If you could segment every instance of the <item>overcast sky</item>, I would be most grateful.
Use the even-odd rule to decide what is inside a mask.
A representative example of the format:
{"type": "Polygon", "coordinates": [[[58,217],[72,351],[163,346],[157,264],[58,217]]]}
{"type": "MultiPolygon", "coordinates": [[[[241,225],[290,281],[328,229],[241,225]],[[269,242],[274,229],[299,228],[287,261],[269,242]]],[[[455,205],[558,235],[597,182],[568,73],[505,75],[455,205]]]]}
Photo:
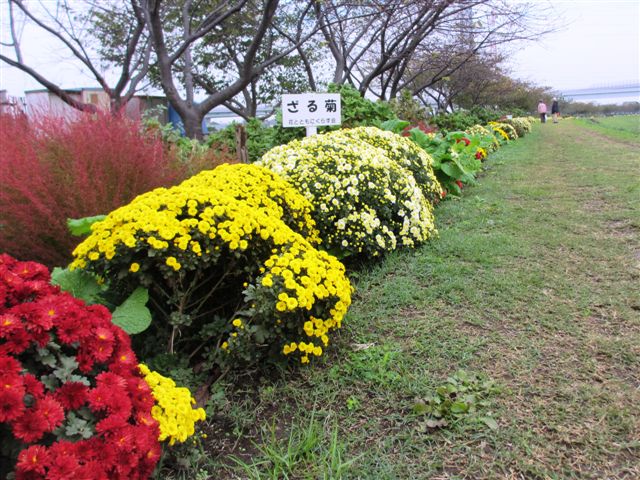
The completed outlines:
{"type": "MultiPolygon", "coordinates": [[[[539,42],[524,45],[513,53],[510,61],[513,76],[559,90],[573,89],[608,84],[640,82],[640,0],[549,0],[556,12],[550,22],[557,21],[564,25],[560,31],[545,36],[539,42]]],[[[64,87],[95,86],[90,76],[84,74],[68,55],[64,56],[58,46],[36,30],[27,28],[22,33],[24,57],[27,63],[64,87]]],[[[11,95],[21,95],[24,90],[43,88],[39,84],[17,70],[0,61],[0,89],[7,89],[11,95]]],[[[8,22],[6,16],[6,8],[1,8],[1,41],[8,41],[8,22]]],[[[0,45],[3,54],[13,57],[13,51],[0,45]]]]}
{"type": "Polygon", "coordinates": [[[565,25],[560,31],[544,36],[538,43],[528,44],[515,53],[512,58],[513,75],[525,80],[530,80],[539,85],[552,87],[557,90],[583,88],[602,85],[635,82],[640,82],[640,0],[553,0],[552,5],[565,25]]]}

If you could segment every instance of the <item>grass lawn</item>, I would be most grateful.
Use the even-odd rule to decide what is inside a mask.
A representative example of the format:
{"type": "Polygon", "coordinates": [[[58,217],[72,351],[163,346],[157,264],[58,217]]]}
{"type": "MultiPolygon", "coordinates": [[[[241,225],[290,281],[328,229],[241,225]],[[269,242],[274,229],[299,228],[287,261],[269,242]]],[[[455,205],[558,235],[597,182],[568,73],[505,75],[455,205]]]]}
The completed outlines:
{"type": "Polygon", "coordinates": [[[640,479],[640,118],[636,116],[589,121],[569,120],[535,126],[534,132],[490,156],[479,185],[465,189],[463,199],[444,202],[436,209],[440,238],[419,249],[396,253],[351,275],[357,290],[342,332],[325,359],[308,368],[276,373],[269,378],[244,377],[226,378],[214,385],[215,413],[209,418],[208,437],[202,441],[203,457],[195,451],[183,470],[159,475],[163,478],[366,479],[566,479],[640,479]],[[431,412],[442,411],[446,425],[431,412]]]}

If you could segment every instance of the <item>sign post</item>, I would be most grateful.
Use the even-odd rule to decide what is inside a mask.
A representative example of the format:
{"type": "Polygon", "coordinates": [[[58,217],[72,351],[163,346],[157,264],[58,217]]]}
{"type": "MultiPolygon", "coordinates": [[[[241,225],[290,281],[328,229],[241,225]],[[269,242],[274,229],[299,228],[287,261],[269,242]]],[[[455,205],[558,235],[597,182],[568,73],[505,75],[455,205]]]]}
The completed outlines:
{"type": "Polygon", "coordinates": [[[286,128],[301,127],[305,127],[307,137],[316,134],[318,126],[341,125],[341,103],[340,94],[322,93],[306,93],[304,94],[286,94],[282,96],[282,126],[286,128]]]}

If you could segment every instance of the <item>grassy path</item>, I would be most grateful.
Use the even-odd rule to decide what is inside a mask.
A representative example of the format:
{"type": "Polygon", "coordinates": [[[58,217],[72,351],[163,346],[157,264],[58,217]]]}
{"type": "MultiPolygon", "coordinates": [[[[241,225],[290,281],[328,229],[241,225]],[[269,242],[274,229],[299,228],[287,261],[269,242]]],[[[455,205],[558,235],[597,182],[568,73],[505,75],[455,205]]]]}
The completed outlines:
{"type": "Polygon", "coordinates": [[[325,364],[248,387],[232,401],[220,394],[220,413],[211,427],[227,433],[225,442],[211,441],[208,450],[222,453],[209,468],[229,478],[368,478],[372,479],[537,478],[640,479],[640,139],[634,134],[610,135],[605,127],[567,120],[557,124],[537,125],[533,133],[493,154],[480,184],[467,190],[462,200],[443,203],[438,212],[440,239],[418,250],[396,253],[356,278],[357,290],[345,331],[325,364]],[[412,410],[459,368],[492,379],[502,388],[473,414],[466,415],[442,429],[432,429],[412,410]],[[232,472],[219,465],[229,462],[229,455],[238,456],[246,467],[232,472]],[[498,429],[492,429],[478,419],[489,416],[497,420],[498,429]]]}

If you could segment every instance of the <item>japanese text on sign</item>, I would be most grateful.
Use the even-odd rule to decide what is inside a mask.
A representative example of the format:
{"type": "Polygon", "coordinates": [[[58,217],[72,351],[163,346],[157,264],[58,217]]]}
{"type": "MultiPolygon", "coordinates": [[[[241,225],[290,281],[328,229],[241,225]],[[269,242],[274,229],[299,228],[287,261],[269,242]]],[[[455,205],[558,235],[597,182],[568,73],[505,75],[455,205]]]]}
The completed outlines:
{"type": "Polygon", "coordinates": [[[341,103],[339,94],[309,93],[304,94],[286,94],[282,96],[282,122],[283,127],[306,127],[332,125],[341,125],[341,103]]]}

